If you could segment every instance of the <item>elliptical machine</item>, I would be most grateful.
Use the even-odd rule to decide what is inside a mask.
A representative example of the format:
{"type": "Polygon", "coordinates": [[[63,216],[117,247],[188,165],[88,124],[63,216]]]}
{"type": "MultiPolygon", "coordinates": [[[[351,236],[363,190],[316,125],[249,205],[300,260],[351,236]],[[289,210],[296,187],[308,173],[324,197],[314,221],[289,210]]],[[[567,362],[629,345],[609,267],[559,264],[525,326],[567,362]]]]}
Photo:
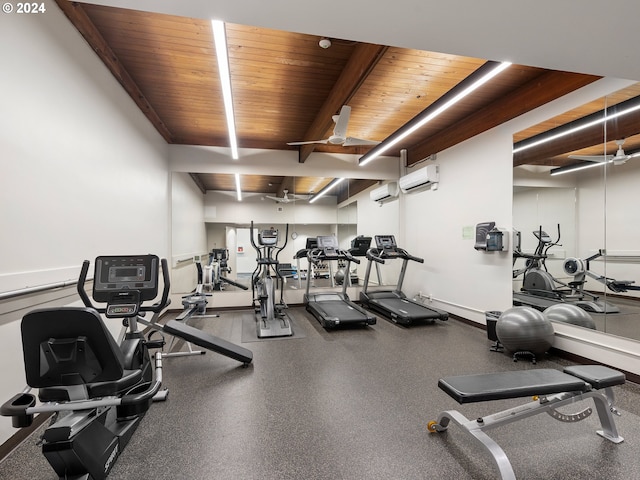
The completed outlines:
{"type": "Polygon", "coordinates": [[[155,360],[150,357],[149,349],[162,347],[163,341],[149,342],[137,328],[136,318],[139,313],[149,311],[157,315],[170,303],[168,296],[170,288],[167,261],[162,259],[164,285],[161,302],[151,305],[143,305],[157,297],[159,259],[154,255],[98,257],[95,262],[93,297],[95,301],[107,303],[105,308],[94,307],[85,290],[85,284],[89,261],[83,263],[77,290],[86,307],[64,307],[34,310],[23,317],[21,326],[27,388],[0,407],[2,416],[11,416],[14,428],[30,427],[36,413],[54,413],[53,419],[41,438],[43,453],[60,479],[99,480],[105,479],[153,401],[167,399],[167,390],[160,391],[162,380],[161,352],[155,353],[155,360]],[[102,320],[100,312],[109,318],[122,316],[125,333],[118,345],[102,320]],[[36,405],[36,395],[29,393],[32,388],[39,388],[38,397],[43,405],[36,405]]]}
{"type": "Polygon", "coordinates": [[[286,246],[288,239],[288,223],[286,228],[284,245],[278,247],[278,230],[272,228],[260,230],[257,236],[257,245],[254,236],[254,225],[252,220],[250,228],[250,235],[251,243],[257,254],[257,265],[252,275],[252,282],[253,306],[256,314],[258,338],[289,336],[293,335],[291,322],[285,311],[288,307],[283,298],[283,287],[284,281],[278,269],[278,255],[286,246]],[[276,291],[280,287],[280,300],[276,302],[276,291]]]}

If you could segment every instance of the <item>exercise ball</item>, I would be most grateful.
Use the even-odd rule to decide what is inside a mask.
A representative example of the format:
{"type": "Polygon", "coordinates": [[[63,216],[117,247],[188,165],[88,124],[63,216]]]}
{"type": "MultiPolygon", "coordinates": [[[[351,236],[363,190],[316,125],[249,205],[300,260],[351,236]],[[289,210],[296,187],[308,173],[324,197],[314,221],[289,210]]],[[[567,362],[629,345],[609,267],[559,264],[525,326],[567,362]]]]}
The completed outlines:
{"type": "Polygon", "coordinates": [[[543,313],[544,317],[550,321],[557,321],[575,325],[591,329],[596,329],[595,322],[589,313],[576,305],[568,303],[558,303],[545,309],[543,313]]]}
{"type": "Polygon", "coordinates": [[[539,355],[543,354],[549,350],[553,343],[554,337],[554,330],[552,325],[549,320],[545,318],[541,312],[530,307],[517,306],[509,309],[503,312],[499,318],[496,325],[496,334],[500,343],[510,352],[517,352],[524,351],[539,355]]]}

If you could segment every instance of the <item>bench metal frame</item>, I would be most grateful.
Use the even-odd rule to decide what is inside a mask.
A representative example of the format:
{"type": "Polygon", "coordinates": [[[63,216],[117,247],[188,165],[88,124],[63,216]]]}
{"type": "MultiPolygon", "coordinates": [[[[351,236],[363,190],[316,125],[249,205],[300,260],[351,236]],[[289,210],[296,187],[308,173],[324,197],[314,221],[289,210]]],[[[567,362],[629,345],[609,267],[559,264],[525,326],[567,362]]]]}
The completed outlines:
{"type": "Polygon", "coordinates": [[[619,415],[613,405],[614,395],[611,386],[603,389],[584,392],[566,392],[540,397],[526,404],[473,420],[468,419],[458,411],[454,410],[444,411],[439,415],[436,423],[430,423],[429,431],[442,432],[446,431],[450,422],[457,424],[466,432],[472,436],[491,456],[500,473],[500,478],[504,480],[516,480],[516,475],[504,450],[484,431],[545,412],[557,420],[565,422],[574,422],[586,419],[592,412],[591,407],[575,414],[563,414],[555,410],[559,407],[589,398],[593,398],[600,421],[603,430],[597,430],[598,435],[614,443],[621,443],[624,439],[618,433],[615,423],[613,414],[619,415]]]}

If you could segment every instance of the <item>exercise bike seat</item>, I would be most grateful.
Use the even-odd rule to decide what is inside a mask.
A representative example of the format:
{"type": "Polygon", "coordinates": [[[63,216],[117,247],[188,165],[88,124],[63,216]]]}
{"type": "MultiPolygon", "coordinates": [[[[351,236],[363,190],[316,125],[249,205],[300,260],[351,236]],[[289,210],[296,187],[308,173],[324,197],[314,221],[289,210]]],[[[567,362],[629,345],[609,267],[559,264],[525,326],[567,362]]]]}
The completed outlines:
{"type": "Polygon", "coordinates": [[[82,307],[62,307],[50,309],[42,309],[33,311],[24,316],[21,325],[26,378],[29,386],[40,389],[39,398],[43,401],[69,401],[69,390],[64,387],[85,385],[88,398],[124,393],[143,378],[141,370],[125,370],[123,355],[113,337],[104,324],[100,315],[94,309],[82,307]]]}
{"type": "MultiPolygon", "coordinates": [[[[124,370],[123,375],[120,379],[112,381],[91,383],[85,384],[87,391],[87,399],[109,396],[119,396],[124,394],[130,389],[140,383],[143,377],[143,370],[124,370]]],[[[38,393],[38,397],[41,402],[64,402],[72,400],[69,394],[69,389],[60,385],[59,387],[53,387],[41,388],[38,393]]]]}

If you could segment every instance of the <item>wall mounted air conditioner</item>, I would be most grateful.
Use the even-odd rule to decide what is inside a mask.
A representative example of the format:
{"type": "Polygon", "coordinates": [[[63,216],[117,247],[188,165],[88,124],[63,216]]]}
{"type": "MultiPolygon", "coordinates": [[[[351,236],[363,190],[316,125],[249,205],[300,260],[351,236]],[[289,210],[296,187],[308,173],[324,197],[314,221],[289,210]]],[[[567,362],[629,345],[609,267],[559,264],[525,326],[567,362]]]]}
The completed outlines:
{"type": "Polygon", "coordinates": [[[396,198],[399,194],[398,184],[395,182],[390,182],[379,187],[375,189],[370,192],[370,197],[372,201],[382,202],[396,198]]]}
{"type": "Polygon", "coordinates": [[[403,193],[408,193],[418,189],[439,182],[439,165],[429,165],[427,166],[416,170],[404,176],[399,179],[399,186],[403,193]]]}

